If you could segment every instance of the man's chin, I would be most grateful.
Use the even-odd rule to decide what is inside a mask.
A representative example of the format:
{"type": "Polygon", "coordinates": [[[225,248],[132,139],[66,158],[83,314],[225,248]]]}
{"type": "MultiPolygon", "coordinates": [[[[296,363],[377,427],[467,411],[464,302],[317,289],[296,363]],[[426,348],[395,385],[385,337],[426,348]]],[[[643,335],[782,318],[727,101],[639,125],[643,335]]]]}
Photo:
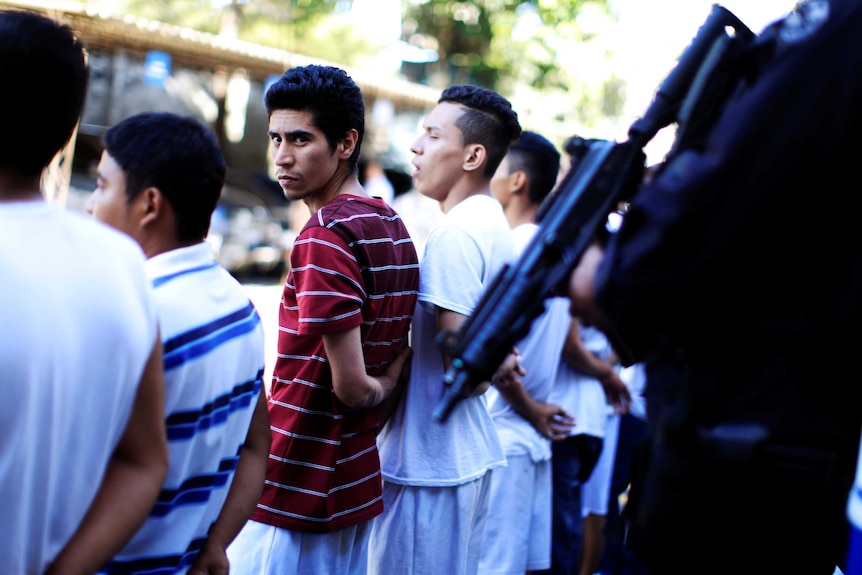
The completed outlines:
{"type": "Polygon", "coordinates": [[[289,200],[300,200],[307,196],[308,194],[296,189],[296,188],[289,186],[282,186],[282,189],[284,197],[289,200]]]}

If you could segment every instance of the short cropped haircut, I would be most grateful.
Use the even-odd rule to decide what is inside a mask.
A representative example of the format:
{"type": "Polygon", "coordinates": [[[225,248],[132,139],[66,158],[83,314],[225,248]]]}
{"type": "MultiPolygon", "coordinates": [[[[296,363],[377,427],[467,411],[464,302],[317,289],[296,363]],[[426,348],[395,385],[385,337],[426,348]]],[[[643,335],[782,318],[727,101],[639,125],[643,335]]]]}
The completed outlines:
{"type": "Polygon", "coordinates": [[[0,76],[3,80],[3,87],[0,91],[0,124],[3,136],[0,140],[0,168],[27,177],[38,176],[70,139],[82,112],[88,85],[88,72],[84,47],[69,28],[50,19],[32,12],[12,10],[0,12],[0,76]]]}
{"type": "Polygon", "coordinates": [[[529,182],[529,201],[534,204],[539,204],[545,199],[555,186],[559,171],[561,155],[553,143],[543,136],[535,132],[529,131],[524,131],[517,142],[510,147],[507,157],[510,173],[516,171],[525,171],[529,182]]]}
{"type": "Polygon", "coordinates": [[[455,85],[444,89],[437,103],[449,102],[460,104],[467,108],[455,123],[462,133],[462,140],[465,145],[477,143],[485,147],[488,157],[484,172],[485,177],[491,178],[511,145],[520,137],[521,129],[517,114],[507,99],[492,90],[469,85],[455,85]]]}
{"type": "Polygon", "coordinates": [[[164,112],[145,112],[128,117],[107,130],[103,138],[105,149],[123,171],[125,176],[127,201],[130,202],[149,186],[157,187],[174,209],[177,221],[177,239],[183,242],[203,241],[209,230],[211,218],[221,194],[226,172],[226,164],[217,139],[212,130],[194,117],[164,112]]]}
{"type": "Polygon", "coordinates": [[[362,142],[365,131],[365,103],[360,88],[344,70],[332,66],[308,65],[289,69],[267,90],[264,100],[268,116],[277,110],[294,110],[311,112],[314,125],[323,132],[332,151],[334,151],[339,140],[343,139],[349,130],[354,129],[359,133],[356,146],[349,160],[350,168],[357,169],[362,142]]]}

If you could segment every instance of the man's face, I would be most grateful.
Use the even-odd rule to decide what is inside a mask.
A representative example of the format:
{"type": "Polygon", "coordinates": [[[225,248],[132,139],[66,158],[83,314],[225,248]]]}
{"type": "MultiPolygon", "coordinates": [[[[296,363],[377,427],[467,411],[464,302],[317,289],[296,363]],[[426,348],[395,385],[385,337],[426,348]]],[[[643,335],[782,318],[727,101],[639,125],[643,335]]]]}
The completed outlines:
{"type": "Polygon", "coordinates": [[[462,106],[447,101],[437,105],[423,121],[423,131],[416,139],[410,148],[414,155],[412,162],[414,168],[412,174],[415,188],[422,194],[440,202],[445,200],[457,180],[462,176],[464,163],[468,156],[468,151],[462,140],[462,131],[454,125],[464,110],[462,106]]]}
{"type": "Polygon", "coordinates": [[[331,150],[324,133],[313,124],[313,117],[311,111],[285,110],[274,110],[269,118],[270,152],[276,168],[276,176],[286,198],[293,200],[305,200],[317,195],[331,183],[339,163],[336,151],[331,150]]]}
{"type": "Polygon", "coordinates": [[[97,169],[97,186],[86,201],[86,209],[94,218],[134,237],[137,227],[133,223],[131,206],[127,203],[125,175],[122,169],[107,151],[103,151],[97,169]]]}
{"type": "Polygon", "coordinates": [[[509,158],[507,154],[502,160],[490,182],[490,186],[492,194],[505,208],[511,198],[512,182],[512,176],[510,173],[509,158]]]}

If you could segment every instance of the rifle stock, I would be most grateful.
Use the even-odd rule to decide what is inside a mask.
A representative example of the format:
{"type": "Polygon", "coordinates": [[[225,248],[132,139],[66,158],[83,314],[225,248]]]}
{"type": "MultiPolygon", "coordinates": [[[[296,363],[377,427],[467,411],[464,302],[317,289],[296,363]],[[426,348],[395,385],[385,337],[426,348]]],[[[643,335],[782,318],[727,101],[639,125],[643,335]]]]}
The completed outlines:
{"type": "MultiPolygon", "coordinates": [[[[445,393],[433,414],[438,421],[445,422],[460,400],[471,395],[479,384],[492,379],[493,374],[516,344],[528,334],[533,321],[543,312],[548,298],[564,294],[569,277],[587,247],[605,226],[609,215],[621,202],[632,198],[642,178],[645,166],[644,147],[660,129],[677,120],[681,106],[714,43],[728,36],[728,28],[749,31],[734,15],[719,5],[713,5],[710,15],[668,76],[659,87],[645,115],[630,126],[627,141],[619,143],[605,140],[591,140],[586,152],[542,206],[538,218],[539,229],[517,261],[504,267],[489,285],[473,312],[456,332],[440,332],[437,343],[451,359],[450,367],[444,375],[445,393]]],[[[634,362],[624,341],[612,333],[606,333],[625,366],[634,362]]]]}

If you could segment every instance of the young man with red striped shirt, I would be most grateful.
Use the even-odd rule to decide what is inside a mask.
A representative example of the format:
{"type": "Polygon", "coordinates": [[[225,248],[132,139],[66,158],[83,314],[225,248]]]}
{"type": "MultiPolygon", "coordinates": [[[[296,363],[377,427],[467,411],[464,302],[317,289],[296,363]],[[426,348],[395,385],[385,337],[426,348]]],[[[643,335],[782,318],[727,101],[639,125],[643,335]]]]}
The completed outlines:
{"type": "Polygon", "coordinates": [[[367,567],[367,546],[371,520],[383,511],[382,488],[376,438],[380,426],[379,407],[396,389],[402,367],[409,356],[407,336],[418,293],[419,272],[417,254],[401,218],[382,199],[370,197],[359,184],[357,167],[364,130],[364,105],[361,91],[343,69],[311,65],[288,70],[267,92],[265,101],[269,115],[269,132],[278,181],[288,199],[304,201],[312,215],[295,240],[279,313],[278,353],[269,395],[272,444],[263,494],[249,522],[229,549],[232,574],[311,573],[365,574],[367,567]]]}

